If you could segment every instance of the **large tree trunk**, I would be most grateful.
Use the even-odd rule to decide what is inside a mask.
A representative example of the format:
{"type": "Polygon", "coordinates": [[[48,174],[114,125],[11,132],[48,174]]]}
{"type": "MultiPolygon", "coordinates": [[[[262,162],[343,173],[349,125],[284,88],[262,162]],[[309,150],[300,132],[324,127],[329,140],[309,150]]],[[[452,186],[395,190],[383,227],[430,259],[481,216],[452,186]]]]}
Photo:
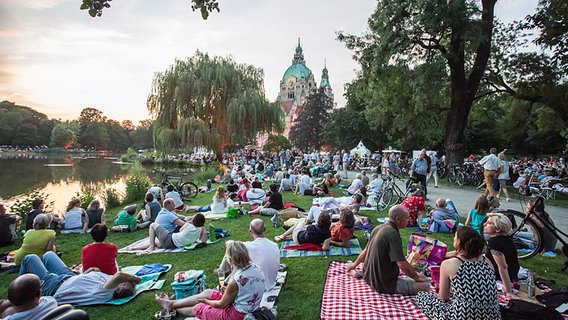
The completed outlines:
{"type": "Polygon", "coordinates": [[[464,131],[467,125],[469,113],[473,104],[481,79],[485,71],[490,55],[492,33],[493,29],[494,9],[496,0],[482,0],[482,21],[479,44],[476,49],[475,56],[475,61],[470,72],[469,76],[466,77],[464,52],[465,48],[465,39],[464,24],[458,21],[452,29],[451,41],[448,52],[445,54],[450,68],[451,90],[451,104],[446,123],[445,139],[445,143],[447,163],[462,162],[465,148],[465,140],[464,131]]]}

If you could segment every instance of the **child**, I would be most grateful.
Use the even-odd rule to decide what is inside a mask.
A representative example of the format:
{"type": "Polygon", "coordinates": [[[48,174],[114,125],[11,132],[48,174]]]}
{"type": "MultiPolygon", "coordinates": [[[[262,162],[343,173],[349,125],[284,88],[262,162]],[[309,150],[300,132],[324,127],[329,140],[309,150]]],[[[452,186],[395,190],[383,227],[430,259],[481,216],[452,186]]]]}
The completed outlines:
{"type": "Polygon", "coordinates": [[[489,203],[486,197],[480,196],[476,201],[475,208],[469,212],[468,216],[465,223],[466,226],[469,226],[480,234],[482,234],[482,221],[486,218],[490,208],[489,203]]]}

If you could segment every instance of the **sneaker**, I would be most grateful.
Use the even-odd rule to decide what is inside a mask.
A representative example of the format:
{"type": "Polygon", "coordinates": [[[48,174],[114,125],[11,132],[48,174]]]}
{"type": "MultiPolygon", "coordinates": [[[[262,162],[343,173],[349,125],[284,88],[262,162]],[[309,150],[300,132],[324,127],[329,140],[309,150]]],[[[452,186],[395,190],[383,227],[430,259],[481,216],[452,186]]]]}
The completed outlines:
{"type": "Polygon", "coordinates": [[[557,254],[553,251],[549,251],[542,253],[542,255],[548,257],[553,258],[557,257],[557,254]]]}
{"type": "Polygon", "coordinates": [[[505,200],[506,202],[510,202],[512,200],[510,198],[506,198],[505,200]]]}
{"type": "Polygon", "coordinates": [[[271,222],[272,221],[275,228],[278,228],[279,227],[279,223],[277,214],[276,214],[271,218],[271,222]]]}

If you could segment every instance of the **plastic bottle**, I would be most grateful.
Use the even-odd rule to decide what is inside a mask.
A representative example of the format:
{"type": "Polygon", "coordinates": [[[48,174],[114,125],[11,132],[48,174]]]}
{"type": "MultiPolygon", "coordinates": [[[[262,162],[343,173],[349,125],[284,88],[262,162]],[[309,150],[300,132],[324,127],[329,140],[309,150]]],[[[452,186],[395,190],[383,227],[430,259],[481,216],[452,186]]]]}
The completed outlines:
{"type": "Polygon", "coordinates": [[[527,293],[529,297],[534,297],[535,295],[535,288],[534,275],[529,270],[526,283],[527,287],[527,293]]]}

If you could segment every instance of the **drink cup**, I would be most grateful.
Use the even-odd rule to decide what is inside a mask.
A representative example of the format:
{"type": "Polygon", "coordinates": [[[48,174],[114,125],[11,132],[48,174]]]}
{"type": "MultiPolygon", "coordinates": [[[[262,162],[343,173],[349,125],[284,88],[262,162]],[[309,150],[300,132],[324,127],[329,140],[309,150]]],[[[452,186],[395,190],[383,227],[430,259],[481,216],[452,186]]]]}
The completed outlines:
{"type": "Polygon", "coordinates": [[[225,272],[220,270],[217,273],[219,281],[219,285],[222,287],[224,286],[225,282],[225,272]]]}
{"type": "Polygon", "coordinates": [[[431,276],[431,283],[435,285],[439,283],[440,279],[440,266],[429,266],[429,268],[431,276]]]}

